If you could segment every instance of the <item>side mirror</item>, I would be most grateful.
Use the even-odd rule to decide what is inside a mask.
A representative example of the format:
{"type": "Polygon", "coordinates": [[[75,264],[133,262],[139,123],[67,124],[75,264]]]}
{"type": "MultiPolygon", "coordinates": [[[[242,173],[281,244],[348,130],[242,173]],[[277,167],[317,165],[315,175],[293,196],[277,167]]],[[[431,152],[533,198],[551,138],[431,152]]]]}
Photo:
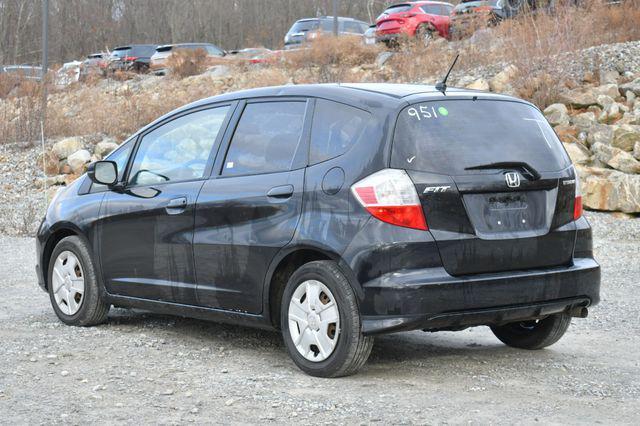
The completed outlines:
{"type": "Polygon", "coordinates": [[[98,161],[89,165],[87,172],[90,179],[95,183],[110,186],[112,186],[117,183],[118,176],[116,163],[112,161],[98,161]]]}

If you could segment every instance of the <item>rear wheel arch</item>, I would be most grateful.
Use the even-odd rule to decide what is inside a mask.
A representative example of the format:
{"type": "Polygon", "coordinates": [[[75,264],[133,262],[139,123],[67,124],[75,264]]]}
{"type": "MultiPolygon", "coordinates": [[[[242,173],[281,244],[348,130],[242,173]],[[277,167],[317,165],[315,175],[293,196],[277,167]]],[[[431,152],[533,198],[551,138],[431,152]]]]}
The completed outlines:
{"type": "Polygon", "coordinates": [[[294,247],[281,254],[272,264],[265,284],[264,301],[265,308],[264,311],[267,315],[269,321],[275,328],[279,328],[281,299],[287,283],[292,274],[299,268],[305,264],[313,261],[326,260],[333,260],[339,265],[358,296],[362,296],[362,291],[359,286],[354,285],[354,280],[355,276],[347,265],[343,262],[338,254],[321,248],[310,246],[294,247]]]}

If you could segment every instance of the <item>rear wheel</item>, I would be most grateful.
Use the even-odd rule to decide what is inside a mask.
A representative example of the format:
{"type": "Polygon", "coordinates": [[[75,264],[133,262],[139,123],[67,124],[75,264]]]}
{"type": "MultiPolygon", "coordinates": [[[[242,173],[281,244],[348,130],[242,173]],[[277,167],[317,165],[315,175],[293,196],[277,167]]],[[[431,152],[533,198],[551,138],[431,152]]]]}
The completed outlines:
{"type": "Polygon", "coordinates": [[[82,239],[76,236],[71,236],[63,239],[56,245],[50,258],[48,276],[48,289],[52,306],[56,314],[61,321],[69,325],[90,326],[101,323],[106,320],[110,305],[104,301],[97,282],[95,268],[88,248],[82,239]]]}
{"type": "Polygon", "coordinates": [[[281,327],[284,340],[289,354],[298,367],[308,374],[320,377],[338,377],[354,374],[364,365],[371,351],[373,338],[364,336],[361,332],[361,322],[356,298],[352,288],[336,263],[332,261],[315,261],[303,265],[292,275],[284,291],[281,308],[281,327]]]}
{"type": "Polygon", "coordinates": [[[571,315],[564,313],[551,315],[541,320],[524,321],[511,323],[505,325],[490,327],[496,337],[508,346],[524,349],[535,350],[544,348],[555,343],[564,335],[570,324],[571,320],[571,315]]]}

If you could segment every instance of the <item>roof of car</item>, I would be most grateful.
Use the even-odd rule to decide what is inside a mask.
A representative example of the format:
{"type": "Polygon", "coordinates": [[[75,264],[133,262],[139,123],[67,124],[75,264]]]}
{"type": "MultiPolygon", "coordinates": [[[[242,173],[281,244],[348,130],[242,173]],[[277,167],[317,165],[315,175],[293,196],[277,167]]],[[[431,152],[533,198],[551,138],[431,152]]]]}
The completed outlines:
{"type": "Polygon", "coordinates": [[[431,85],[410,84],[374,83],[329,83],[325,84],[314,84],[274,86],[250,89],[222,94],[199,100],[179,108],[168,113],[138,131],[140,132],[172,115],[191,109],[221,102],[230,102],[245,99],[275,97],[311,97],[327,99],[355,105],[398,107],[414,102],[424,101],[425,99],[464,98],[482,97],[484,99],[497,99],[527,102],[510,96],[474,90],[454,88],[448,88],[445,95],[431,85]]]}
{"type": "Polygon", "coordinates": [[[179,109],[180,110],[187,109],[216,102],[233,101],[232,100],[266,97],[304,96],[325,98],[366,99],[374,101],[403,103],[411,100],[410,97],[414,96],[436,98],[442,98],[448,96],[478,96],[508,99],[517,99],[510,96],[466,89],[448,88],[445,96],[432,85],[412,84],[370,83],[328,83],[326,84],[312,84],[275,86],[249,89],[215,96],[196,101],[179,109]]]}

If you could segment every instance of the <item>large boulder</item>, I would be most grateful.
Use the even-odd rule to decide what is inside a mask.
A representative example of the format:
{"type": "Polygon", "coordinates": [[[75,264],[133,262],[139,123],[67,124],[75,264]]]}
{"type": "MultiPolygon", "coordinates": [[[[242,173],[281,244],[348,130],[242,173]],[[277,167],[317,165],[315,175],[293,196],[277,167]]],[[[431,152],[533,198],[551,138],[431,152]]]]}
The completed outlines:
{"type": "Polygon", "coordinates": [[[619,88],[617,84],[613,83],[614,84],[606,84],[599,86],[594,89],[595,92],[600,95],[604,95],[610,97],[614,99],[618,97],[620,95],[619,90],[619,88]]]}
{"type": "Polygon", "coordinates": [[[72,154],[81,149],[82,149],[83,145],[82,140],[78,137],[69,137],[61,140],[55,143],[52,148],[52,151],[56,156],[59,160],[63,160],[67,158],[72,154]]]}
{"type": "Polygon", "coordinates": [[[629,91],[633,92],[636,96],[640,96],[640,78],[636,78],[636,79],[630,82],[623,84],[622,83],[619,87],[619,91],[621,95],[623,95],[628,91],[629,91]]]}
{"type": "Polygon", "coordinates": [[[589,162],[590,158],[590,153],[588,149],[579,143],[563,143],[563,147],[564,146],[569,156],[574,164],[585,164],[589,162]]]}
{"type": "Polygon", "coordinates": [[[601,93],[597,93],[587,88],[580,89],[576,89],[562,93],[559,97],[560,101],[565,104],[575,108],[586,108],[593,105],[598,105],[597,96],[601,93]]]}
{"type": "Polygon", "coordinates": [[[466,88],[472,90],[489,91],[490,87],[489,82],[483,78],[479,78],[466,86],[466,88]]]}
{"type": "Polygon", "coordinates": [[[590,111],[575,115],[575,116],[571,117],[571,121],[573,125],[575,125],[578,129],[583,130],[587,130],[598,123],[595,114],[590,111]]]}
{"type": "Polygon", "coordinates": [[[613,146],[629,152],[633,151],[636,142],[640,140],[640,126],[634,125],[623,124],[615,127],[612,144],[613,146]]]}
{"type": "Polygon", "coordinates": [[[612,126],[597,124],[599,125],[592,126],[588,131],[587,143],[591,146],[596,143],[601,143],[609,145],[612,143],[613,139],[614,130],[612,126]]]}
{"type": "Polygon", "coordinates": [[[496,75],[490,80],[489,84],[491,91],[500,93],[503,92],[510,92],[512,88],[512,81],[516,76],[518,72],[518,68],[514,65],[509,65],[496,75]]]}
{"type": "Polygon", "coordinates": [[[629,153],[618,148],[607,145],[597,143],[591,147],[596,159],[617,170],[627,173],[631,173],[635,174],[640,173],[640,162],[629,153]]]}
{"type": "Polygon", "coordinates": [[[623,173],[613,170],[591,167],[577,166],[581,179],[582,189],[583,205],[588,208],[592,209],[610,211],[621,211],[627,213],[640,213],[640,175],[632,175],[623,173]]]}
{"type": "Polygon", "coordinates": [[[569,119],[568,110],[565,105],[560,103],[556,103],[548,106],[544,111],[544,114],[549,123],[553,126],[564,125],[569,125],[569,119]]]}
{"type": "Polygon", "coordinates": [[[94,154],[99,158],[103,158],[119,146],[115,141],[111,140],[104,140],[96,144],[94,150],[94,154]]]}
{"type": "Polygon", "coordinates": [[[90,162],[91,158],[91,153],[84,149],[82,149],[70,155],[67,159],[68,164],[71,169],[72,173],[78,175],[83,173],[86,169],[86,165],[90,162]]]}

